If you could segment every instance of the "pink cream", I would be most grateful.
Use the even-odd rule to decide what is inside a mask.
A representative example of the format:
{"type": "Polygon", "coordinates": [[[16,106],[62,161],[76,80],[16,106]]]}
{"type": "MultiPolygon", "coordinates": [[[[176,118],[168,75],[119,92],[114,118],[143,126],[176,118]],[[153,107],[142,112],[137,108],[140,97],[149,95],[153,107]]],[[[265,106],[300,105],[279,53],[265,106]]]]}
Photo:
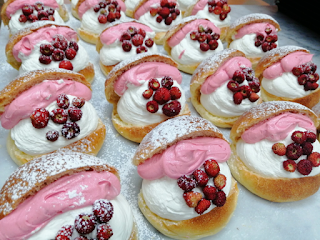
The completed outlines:
{"type": "Polygon", "coordinates": [[[237,39],[241,38],[245,35],[253,33],[259,33],[264,35],[265,36],[267,35],[265,31],[266,28],[271,28],[272,30],[272,34],[277,34],[276,28],[271,24],[267,23],[254,23],[252,24],[246,25],[240,29],[239,29],[237,33],[234,37],[237,39]]]}
{"type": "MultiPolygon", "coordinates": [[[[41,1],[42,0],[16,0],[9,4],[6,9],[6,14],[9,19],[11,19],[11,15],[15,13],[17,10],[21,9],[24,4],[31,4],[31,5],[36,3],[37,2],[41,1]]],[[[56,1],[57,0],[44,0],[46,1],[42,1],[45,5],[45,6],[50,7],[56,9],[60,7],[56,1]]]]}
{"type": "Polygon", "coordinates": [[[90,100],[92,95],[91,91],[88,87],[81,83],[73,81],[67,80],[48,80],[50,81],[45,81],[25,91],[12,101],[9,105],[5,107],[5,112],[1,116],[0,120],[2,125],[5,129],[10,129],[14,127],[21,120],[29,117],[36,108],[44,108],[57,99],[58,95],[62,93],[84,98],[86,100],[90,100]]]}
{"type": "Polygon", "coordinates": [[[220,34],[220,28],[217,27],[210,21],[202,19],[197,19],[187,24],[171,37],[168,43],[170,47],[173,47],[180,43],[185,36],[189,33],[194,30],[197,30],[199,25],[201,25],[206,28],[208,27],[212,29],[213,31],[214,32],[220,34]]]}
{"type": "Polygon", "coordinates": [[[52,42],[53,36],[57,35],[58,34],[62,35],[67,38],[68,41],[74,40],[75,42],[77,39],[77,34],[74,30],[67,27],[58,27],[53,26],[49,27],[41,28],[35,32],[24,37],[13,47],[13,54],[16,60],[20,62],[21,62],[21,60],[18,56],[19,52],[20,52],[26,56],[30,55],[33,50],[35,45],[39,42],[45,40],[49,42],[52,42]]]}
{"type": "Polygon", "coordinates": [[[214,159],[218,162],[224,162],[229,159],[231,152],[229,144],[225,141],[219,138],[203,137],[193,139],[183,140],[165,150],[163,153],[155,155],[144,163],[138,166],[138,173],[143,179],[154,180],[167,176],[173,179],[177,179],[181,176],[191,174],[194,170],[198,168],[208,159],[214,159]]]}
{"type": "Polygon", "coordinates": [[[140,23],[134,22],[128,22],[126,23],[122,23],[115,26],[109,28],[101,33],[100,38],[101,42],[106,45],[109,45],[113,43],[118,39],[120,39],[123,33],[126,32],[129,27],[134,27],[138,29],[142,29],[147,32],[152,32],[153,30],[149,27],[146,25],[140,23]]]}
{"type": "Polygon", "coordinates": [[[72,210],[81,208],[92,205],[96,199],[106,199],[111,200],[120,194],[121,186],[118,178],[113,174],[109,172],[102,172],[86,171],[61,178],[42,189],[35,195],[28,198],[6,217],[0,220],[0,239],[4,240],[5,239],[16,240],[25,239],[31,236],[33,231],[44,226],[57,215],[72,210]]]}
{"type": "Polygon", "coordinates": [[[294,52],[288,55],[281,59],[281,61],[277,62],[269,67],[263,71],[263,77],[269,80],[271,80],[281,76],[283,73],[292,71],[293,67],[312,61],[313,54],[310,54],[305,52],[301,52],[297,51],[299,52],[294,52]]]}
{"type": "Polygon", "coordinates": [[[312,132],[316,133],[316,129],[312,120],[308,117],[301,114],[288,113],[284,113],[267,120],[255,125],[244,132],[241,137],[244,142],[251,144],[258,142],[264,139],[266,139],[270,141],[275,142],[285,139],[292,130],[297,126],[298,126],[312,132]]]}
{"type": "MultiPolygon", "coordinates": [[[[98,4],[101,0],[84,0],[86,1],[82,2],[78,9],[78,14],[81,19],[83,15],[87,10],[88,10],[98,4]]],[[[124,12],[126,11],[126,7],[123,1],[119,0],[117,0],[118,3],[121,7],[121,11],[124,12]]]]}
{"type": "Polygon", "coordinates": [[[166,76],[170,76],[180,84],[181,84],[182,80],[182,76],[180,72],[177,68],[172,66],[165,63],[157,62],[145,62],[133,67],[129,70],[122,74],[114,84],[114,90],[119,96],[123,95],[127,88],[127,84],[130,83],[136,86],[141,86],[140,80],[148,80],[152,78],[157,78],[166,76]]]}
{"type": "Polygon", "coordinates": [[[196,15],[198,11],[203,10],[207,4],[208,2],[208,0],[201,0],[199,1],[198,1],[195,5],[192,10],[191,15],[196,15]]]}
{"type": "MultiPolygon", "coordinates": [[[[156,5],[160,6],[160,0],[149,0],[147,1],[143,4],[143,5],[138,8],[134,14],[134,18],[137,19],[138,19],[147,12],[149,12],[151,8],[152,5],[156,5]]],[[[176,0],[172,0],[169,2],[176,2],[176,0]]]]}
{"type": "Polygon", "coordinates": [[[201,93],[206,94],[210,94],[213,92],[227,81],[231,80],[233,75],[236,70],[240,70],[240,66],[250,67],[250,69],[252,65],[251,63],[247,58],[243,57],[235,57],[233,58],[232,58],[221,66],[219,68],[214,74],[208,77],[201,87],[201,93]]]}

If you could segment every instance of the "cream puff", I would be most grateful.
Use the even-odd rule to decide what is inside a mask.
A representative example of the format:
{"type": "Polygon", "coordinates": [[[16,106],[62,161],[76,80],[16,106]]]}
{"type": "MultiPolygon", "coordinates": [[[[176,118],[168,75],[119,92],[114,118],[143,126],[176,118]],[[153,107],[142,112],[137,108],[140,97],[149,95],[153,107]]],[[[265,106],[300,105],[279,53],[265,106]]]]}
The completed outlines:
{"type": "Polygon", "coordinates": [[[176,24],[183,18],[176,0],[140,0],[139,4],[134,10],[133,17],[143,23],[147,25],[156,32],[155,41],[156,44],[162,45],[164,41],[164,37],[166,33],[170,27],[176,24]]]}
{"type": "Polygon", "coordinates": [[[9,30],[10,34],[14,34],[28,26],[31,23],[37,21],[47,21],[45,20],[53,21],[59,24],[62,24],[69,19],[69,16],[63,0],[48,0],[44,1],[34,0],[9,0],[4,3],[1,9],[1,15],[4,25],[8,25],[9,30]]]}
{"type": "Polygon", "coordinates": [[[178,69],[187,73],[192,74],[200,63],[205,59],[214,54],[224,49],[223,45],[220,39],[220,29],[207,19],[198,18],[194,16],[183,18],[180,22],[169,29],[164,38],[164,48],[167,52],[178,64],[178,69]]]}
{"type": "Polygon", "coordinates": [[[79,20],[80,20],[79,16],[76,10],[76,6],[79,0],[71,0],[71,12],[74,17],[79,20]]]}
{"type": "Polygon", "coordinates": [[[154,42],[155,32],[151,28],[144,24],[140,23],[135,20],[130,21],[117,21],[112,24],[108,27],[100,34],[96,47],[100,57],[100,67],[103,73],[106,75],[112,70],[112,68],[120,62],[133,56],[145,52],[158,53],[158,48],[154,42]]]}
{"type": "Polygon", "coordinates": [[[125,0],[126,10],[125,14],[129,17],[132,18],[134,18],[134,10],[138,5],[140,1],[141,0],[125,0]]]}
{"type": "Polygon", "coordinates": [[[134,240],[138,239],[137,229],[131,208],[124,196],[120,194],[121,188],[120,178],[117,169],[107,164],[106,161],[90,155],[68,151],[54,153],[38,158],[23,165],[14,172],[5,183],[0,192],[0,240],[11,240],[26,239],[30,240],[49,239],[113,239],[134,240]]]}
{"type": "Polygon", "coordinates": [[[232,142],[231,146],[233,153],[228,162],[232,175],[245,187],[250,191],[262,198],[276,202],[284,202],[297,201],[308,197],[317,192],[320,186],[320,144],[316,136],[316,129],[319,123],[316,114],[308,108],[300,104],[286,101],[274,101],[263,103],[251,109],[243,114],[233,126],[230,133],[230,138],[232,142]]]}
{"type": "Polygon", "coordinates": [[[96,44],[98,40],[100,33],[113,22],[117,20],[122,20],[126,19],[125,13],[126,9],[124,2],[121,0],[79,0],[75,8],[76,13],[77,12],[81,22],[81,26],[78,30],[78,33],[81,39],[89,43],[96,44]]]}
{"type": "Polygon", "coordinates": [[[212,122],[216,126],[230,129],[237,119],[246,111],[262,102],[260,95],[260,84],[258,78],[256,78],[251,63],[242,52],[234,49],[226,49],[218,53],[217,53],[206,59],[201,63],[192,76],[190,85],[191,101],[197,112],[204,118],[212,122]]]}
{"type": "Polygon", "coordinates": [[[77,32],[70,27],[47,22],[35,22],[25,29],[18,32],[10,38],[6,46],[6,50],[7,62],[9,63],[22,74],[26,72],[46,68],[62,68],[80,73],[86,77],[87,81],[92,82],[94,78],[94,69],[93,64],[89,62],[89,57],[86,51],[78,42],[78,37],[77,32]]]}
{"type": "Polygon", "coordinates": [[[71,150],[93,155],[97,155],[103,144],[106,132],[105,126],[99,117],[95,109],[89,101],[92,95],[90,83],[88,83],[83,75],[70,71],[62,69],[44,69],[30,72],[24,74],[10,82],[0,93],[0,119],[2,127],[9,130],[7,141],[7,151],[16,164],[21,165],[37,157],[54,152],[60,149],[71,150]]]}
{"type": "Polygon", "coordinates": [[[209,19],[212,23],[221,29],[220,39],[224,42],[225,40],[226,35],[231,22],[231,17],[229,13],[231,12],[231,8],[229,4],[228,5],[227,0],[197,0],[197,1],[186,9],[184,14],[183,16],[185,17],[193,15],[197,16],[197,17],[209,19]]]}
{"type": "Polygon", "coordinates": [[[281,29],[279,23],[275,19],[270,16],[266,14],[258,13],[253,13],[241,17],[237,19],[231,24],[227,34],[226,40],[229,48],[237,49],[245,53],[247,58],[251,61],[254,69],[259,60],[269,51],[277,47],[278,47],[278,33],[281,29]]]}
{"type": "Polygon", "coordinates": [[[175,62],[167,56],[161,54],[143,53],[121,62],[113,68],[107,77],[105,84],[105,93],[107,101],[113,104],[112,121],[115,128],[122,136],[132,141],[139,143],[147,133],[156,126],[167,119],[181,115],[190,115],[190,111],[186,102],[185,94],[181,87],[182,77],[175,62]]]}
{"type": "Polygon", "coordinates": [[[196,0],[177,0],[178,4],[179,4],[182,16],[186,15],[185,14],[185,11],[192,5],[193,5],[198,1],[196,0]]]}
{"type": "Polygon", "coordinates": [[[311,108],[315,106],[319,101],[320,97],[319,79],[319,75],[316,71],[318,66],[312,61],[313,55],[306,49],[295,46],[284,46],[272,50],[266,53],[264,57],[258,62],[256,69],[256,75],[261,82],[261,89],[262,99],[265,101],[289,101],[296,102],[311,108]]]}
{"type": "Polygon", "coordinates": [[[179,239],[198,239],[215,234],[224,228],[232,216],[237,204],[238,190],[237,184],[230,172],[227,162],[231,154],[230,145],[221,132],[212,124],[203,118],[192,116],[181,116],[163,122],[147,134],[138,147],[132,161],[137,167],[138,174],[143,178],[142,185],[138,198],[139,207],[146,219],[159,231],[170,238],[179,239]]]}

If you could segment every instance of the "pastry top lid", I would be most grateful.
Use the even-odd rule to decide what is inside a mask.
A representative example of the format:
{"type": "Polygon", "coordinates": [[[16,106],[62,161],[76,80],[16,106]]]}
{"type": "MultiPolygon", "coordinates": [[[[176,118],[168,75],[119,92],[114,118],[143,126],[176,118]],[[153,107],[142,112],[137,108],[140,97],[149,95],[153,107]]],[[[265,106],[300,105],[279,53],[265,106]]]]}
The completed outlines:
{"type": "Polygon", "coordinates": [[[230,29],[234,29],[234,28],[238,29],[242,27],[244,25],[255,23],[265,22],[269,22],[269,23],[274,25],[279,31],[280,29],[279,24],[274,18],[269,15],[261,13],[253,13],[251,14],[245,15],[237,19],[232,23],[230,25],[230,29]]]}
{"type": "Polygon", "coordinates": [[[132,160],[133,164],[137,166],[144,163],[147,160],[154,155],[161,153],[168,148],[173,145],[182,140],[190,139],[200,137],[207,137],[220,138],[228,142],[218,128],[211,123],[207,120],[200,117],[194,116],[182,116],[170,119],[160,124],[149,132],[143,139],[138,147],[132,160]]]}
{"type": "Polygon", "coordinates": [[[64,176],[70,175],[85,171],[95,171],[97,172],[108,171],[116,175],[119,180],[120,178],[118,172],[115,168],[105,163],[105,161],[93,156],[75,152],[67,151],[63,152],[62,151],[42,156],[24,164],[11,174],[0,191],[0,220],[18,207],[17,206],[29,197],[34,195],[43,188],[48,185],[64,176]]]}

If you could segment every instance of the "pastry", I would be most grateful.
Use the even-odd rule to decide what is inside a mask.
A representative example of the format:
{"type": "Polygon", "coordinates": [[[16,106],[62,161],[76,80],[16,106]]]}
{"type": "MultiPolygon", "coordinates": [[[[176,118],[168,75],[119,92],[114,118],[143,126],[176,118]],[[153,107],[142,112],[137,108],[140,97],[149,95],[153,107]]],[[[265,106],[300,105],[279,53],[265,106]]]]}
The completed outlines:
{"type": "Polygon", "coordinates": [[[306,49],[295,46],[284,46],[272,50],[266,53],[264,57],[258,62],[256,70],[256,75],[259,79],[261,83],[261,96],[264,101],[273,101],[277,100],[284,101],[291,101],[296,102],[311,108],[315,106],[319,101],[320,97],[319,79],[319,75],[316,71],[318,66],[312,61],[313,55],[306,49]]]}
{"type": "Polygon", "coordinates": [[[77,4],[75,9],[81,21],[81,25],[79,29],[78,28],[78,33],[81,39],[89,43],[96,44],[98,40],[100,33],[113,22],[117,20],[123,20],[126,18],[125,14],[126,8],[124,2],[120,0],[79,0],[77,4]]]}
{"type": "Polygon", "coordinates": [[[121,187],[119,174],[116,168],[109,165],[105,161],[93,156],[69,151],[70,152],[58,152],[43,156],[25,164],[16,170],[7,180],[0,192],[0,239],[9,240],[26,239],[30,240],[49,239],[109,239],[113,239],[134,240],[138,239],[136,226],[131,208],[124,196],[120,194],[121,187]]]}
{"type": "Polygon", "coordinates": [[[216,126],[230,129],[237,119],[246,111],[260,103],[261,103],[260,92],[260,84],[258,79],[254,76],[254,72],[251,66],[251,63],[242,52],[234,49],[226,49],[213,55],[202,62],[191,77],[190,90],[192,104],[200,115],[210,121],[216,126]]]}
{"type": "Polygon", "coordinates": [[[133,15],[134,10],[138,5],[140,1],[141,0],[125,0],[126,10],[126,12],[125,12],[128,17],[133,18],[134,18],[134,13],[133,15]]]}
{"type": "Polygon", "coordinates": [[[142,185],[138,198],[139,207],[146,219],[159,231],[170,238],[179,239],[198,239],[215,234],[225,227],[232,216],[237,204],[238,190],[237,183],[233,178],[226,162],[231,154],[229,143],[218,129],[208,121],[202,118],[193,116],[182,116],[165,121],[147,134],[137,149],[132,161],[137,167],[138,174],[143,178],[142,185]]]}
{"type": "Polygon", "coordinates": [[[79,16],[76,10],[76,6],[79,0],[71,0],[71,12],[74,17],[79,20],[80,20],[79,16]]]}
{"type": "Polygon", "coordinates": [[[60,69],[44,69],[29,72],[20,76],[9,83],[0,93],[0,119],[2,127],[10,130],[7,139],[7,149],[9,154],[16,164],[21,165],[39,156],[53,152],[59,149],[68,149],[93,155],[97,155],[103,144],[106,132],[105,126],[100,119],[90,101],[92,95],[90,83],[87,82],[83,75],[68,70],[60,69]]]}
{"type": "Polygon", "coordinates": [[[20,30],[26,27],[31,23],[37,21],[43,21],[48,20],[53,21],[59,24],[62,24],[69,19],[69,15],[65,6],[63,0],[48,0],[44,1],[38,0],[7,0],[3,5],[1,9],[1,16],[3,23],[9,27],[10,34],[15,34],[20,30]]]}
{"type": "Polygon", "coordinates": [[[233,126],[230,133],[230,138],[232,142],[231,146],[233,153],[228,162],[232,175],[245,187],[250,191],[262,198],[276,202],[284,202],[297,201],[308,197],[317,192],[320,186],[320,144],[316,137],[316,128],[319,124],[316,114],[308,108],[300,104],[286,101],[274,101],[263,103],[251,109],[243,114],[233,126]]]}
{"type": "Polygon", "coordinates": [[[89,62],[89,57],[85,49],[79,44],[78,46],[78,35],[73,29],[67,26],[42,21],[40,22],[33,23],[28,27],[22,30],[21,30],[10,38],[6,46],[6,51],[7,61],[22,74],[29,71],[46,68],[62,68],[75,71],[82,74],[86,77],[87,81],[92,82],[94,78],[94,69],[93,64],[89,62]]]}
{"type": "Polygon", "coordinates": [[[186,15],[185,14],[185,12],[189,6],[190,7],[192,5],[193,5],[198,1],[196,0],[177,0],[178,3],[181,11],[182,16],[186,15]]]}
{"type": "Polygon", "coordinates": [[[184,17],[195,15],[195,16],[208,19],[218,27],[221,29],[220,38],[224,43],[226,35],[231,22],[231,17],[229,13],[231,12],[231,8],[229,4],[228,5],[227,0],[196,0],[195,3],[188,7],[186,11],[185,12],[184,17]]]}
{"type": "Polygon", "coordinates": [[[100,35],[97,43],[96,48],[99,53],[100,57],[100,67],[103,73],[106,75],[111,71],[113,67],[123,60],[130,58],[130,57],[144,52],[148,52],[157,53],[158,49],[154,42],[155,32],[151,28],[144,24],[140,23],[135,20],[130,21],[117,21],[113,23],[103,31],[100,35]]]}
{"type": "Polygon", "coordinates": [[[182,77],[175,62],[170,58],[162,54],[142,53],[121,62],[113,68],[107,77],[105,84],[105,92],[107,101],[113,104],[112,120],[114,128],[124,137],[135,142],[140,142],[147,133],[156,126],[169,118],[181,115],[190,115],[190,111],[186,102],[185,94],[180,85],[182,81],[182,77]]]}
{"type": "Polygon", "coordinates": [[[265,53],[277,47],[278,45],[278,32],[281,30],[278,22],[270,16],[266,14],[258,13],[253,13],[241,17],[236,20],[231,24],[227,34],[226,40],[229,48],[237,49],[245,53],[247,57],[252,63],[254,69],[257,63],[265,53]]]}
{"type": "Polygon", "coordinates": [[[147,25],[156,32],[155,41],[156,44],[162,45],[164,41],[164,36],[171,26],[175,25],[179,21],[183,18],[180,12],[179,7],[176,0],[140,0],[139,4],[134,10],[134,18],[147,25]]]}
{"type": "Polygon", "coordinates": [[[187,73],[192,74],[200,63],[205,59],[210,56],[224,49],[223,45],[220,39],[220,29],[207,19],[198,18],[194,16],[183,18],[180,22],[169,29],[164,38],[164,48],[167,52],[178,64],[178,69],[187,73]]]}

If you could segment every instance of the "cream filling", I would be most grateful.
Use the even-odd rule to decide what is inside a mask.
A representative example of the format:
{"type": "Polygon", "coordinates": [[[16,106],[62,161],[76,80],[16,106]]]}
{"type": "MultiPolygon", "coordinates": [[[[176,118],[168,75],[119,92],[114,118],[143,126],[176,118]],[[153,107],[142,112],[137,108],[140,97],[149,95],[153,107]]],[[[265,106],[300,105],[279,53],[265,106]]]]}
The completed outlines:
{"type": "Polygon", "coordinates": [[[231,19],[230,12],[227,16],[223,21],[220,20],[220,16],[212,13],[209,13],[208,9],[208,5],[206,5],[204,9],[198,11],[195,16],[202,18],[206,18],[208,19],[212,22],[218,27],[220,28],[229,26],[231,22],[231,19]]]}

